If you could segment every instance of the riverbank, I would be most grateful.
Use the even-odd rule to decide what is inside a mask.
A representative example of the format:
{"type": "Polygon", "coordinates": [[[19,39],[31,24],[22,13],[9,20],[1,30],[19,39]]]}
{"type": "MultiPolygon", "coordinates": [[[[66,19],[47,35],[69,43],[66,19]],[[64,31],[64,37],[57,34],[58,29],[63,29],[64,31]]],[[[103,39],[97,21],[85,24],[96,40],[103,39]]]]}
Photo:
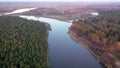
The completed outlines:
{"type": "Polygon", "coordinates": [[[87,48],[92,55],[96,57],[95,58],[99,60],[105,67],[110,68],[120,68],[120,64],[118,60],[116,60],[116,58],[111,54],[106,51],[103,47],[99,47],[99,46],[93,43],[86,39],[86,37],[85,37],[81,35],[82,36],[78,35],[77,36],[77,31],[76,31],[71,27],[70,26],[69,33],[69,34],[71,37],[73,39],[77,42],[81,44],[86,48],[87,48]]]}
{"type": "MultiPolygon", "coordinates": [[[[33,14],[31,13],[32,11],[30,11],[30,13],[26,11],[17,13],[13,11],[13,12],[10,13],[11,14],[12,13],[12,15],[20,16],[19,15],[28,15],[28,18],[29,18],[29,15],[32,15],[35,16],[39,14],[39,16],[37,17],[42,16],[43,17],[48,17],[47,19],[42,20],[44,22],[45,21],[46,22],[47,21],[48,23],[51,23],[50,25],[52,25],[53,28],[52,29],[53,31],[50,32],[50,35],[49,38],[48,37],[46,39],[48,39],[48,41],[51,42],[49,43],[50,46],[49,47],[50,47],[50,50],[49,53],[51,54],[49,55],[50,57],[49,57],[50,58],[51,68],[70,68],[70,67],[74,67],[77,68],[77,67],[81,67],[81,68],[88,68],[86,67],[87,65],[88,67],[90,66],[91,68],[101,68],[101,65],[99,64],[99,62],[96,61],[96,59],[93,59],[94,57],[91,54],[89,54],[89,51],[96,56],[98,55],[98,58],[99,58],[99,56],[105,57],[104,58],[107,57],[107,59],[101,59],[101,60],[108,60],[108,62],[112,64],[112,62],[113,60],[111,59],[110,60],[108,59],[109,57],[105,55],[109,55],[111,57],[115,59],[111,54],[106,53],[105,49],[103,49],[99,47],[96,47],[94,46],[94,49],[92,45],[95,45],[95,44],[91,44],[91,46],[89,46],[87,47],[87,44],[86,44],[86,48],[83,47],[83,48],[81,46],[79,46],[79,44],[77,44],[73,40],[71,40],[71,38],[70,39],[67,33],[69,26],[68,22],[64,22],[65,24],[64,24],[61,21],[54,20],[54,19],[65,20],[67,19],[67,20],[70,19],[71,20],[71,19],[77,19],[82,17],[83,18],[85,16],[86,17],[86,14],[89,15],[91,12],[88,12],[86,13],[84,10],[83,12],[85,12],[85,13],[78,12],[81,11],[81,9],[78,10],[70,9],[70,10],[64,11],[62,10],[63,9],[63,6],[62,9],[59,8],[58,9],[60,9],[59,11],[56,11],[56,9],[52,9],[52,8],[50,8],[51,6],[48,7],[48,6],[44,7],[44,8],[41,8],[38,10],[38,12],[34,10],[33,10],[33,14]],[[105,52],[103,55],[102,52],[99,52],[103,50],[103,52],[105,52]],[[28,13],[28,14],[24,14],[24,12],[28,13]],[[54,18],[54,19],[48,19],[48,18],[54,18]],[[59,11],[61,10],[62,11],[62,13],[60,12],[59,11]],[[84,54],[80,54],[80,53],[84,53],[84,54]],[[95,53],[99,53],[96,55],[95,53]],[[56,13],[56,12],[59,12],[59,13],[56,13]],[[82,62],[85,61],[85,63],[82,62]],[[91,62],[88,62],[88,61],[91,61],[91,62]],[[69,13],[69,11],[71,12],[69,13]],[[78,11],[77,13],[76,11],[78,11]],[[80,13],[79,15],[78,13],[80,13]],[[84,14],[84,16],[82,14],[84,14]],[[77,46],[79,46],[78,48],[77,46]],[[88,55],[86,56],[86,54],[88,55]],[[64,61],[61,61],[64,60],[64,61]],[[72,10],[72,12],[71,11],[72,10]],[[34,14],[34,13],[36,13],[34,14]],[[56,14],[54,15],[54,14],[56,14]],[[52,23],[54,23],[52,24],[52,23]],[[56,24],[56,23],[58,23],[56,24]],[[63,27],[61,28],[61,27],[63,27]],[[56,38],[56,37],[58,37],[56,38]],[[73,46],[73,45],[75,45],[73,46]],[[90,50],[88,51],[88,50],[90,50]],[[96,51],[98,51],[96,52],[96,51]],[[84,56],[82,57],[82,56],[84,56]],[[54,57],[56,57],[54,58],[54,57]],[[46,7],[47,7],[47,8],[46,7]],[[51,9],[52,9],[52,10],[51,9]],[[75,12],[74,11],[75,11],[75,12]],[[15,13],[16,13],[16,14],[15,13]],[[68,14],[67,14],[68,13],[68,14]],[[36,14],[36,15],[35,15],[36,14]],[[62,24],[61,23],[62,23],[62,24]],[[63,44],[62,44],[63,43],[63,44]],[[75,46],[76,45],[76,46],[75,46]],[[87,49],[86,48],[87,48],[87,49]],[[88,49],[88,50],[87,50],[88,49]],[[85,56],[86,56],[86,57],[85,56]],[[92,57],[91,56],[92,56],[92,57]],[[96,61],[96,62],[95,62],[96,61]]],[[[45,51],[45,54],[47,53],[47,58],[46,58],[46,55],[44,55],[46,60],[47,59],[47,61],[44,62],[48,62],[48,49],[47,52],[45,51]]],[[[48,26],[47,28],[49,29],[49,25],[46,24],[46,26],[48,26]]],[[[89,40],[88,41],[84,40],[85,42],[83,42],[84,43],[88,42],[89,40]]],[[[40,22],[40,18],[37,18],[37,21],[39,19],[40,22]]],[[[35,37],[36,39],[38,39],[38,37],[35,37]]],[[[41,60],[42,63],[44,60],[41,60]]],[[[39,37],[40,40],[41,40],[41,38],[39,37]]],[[[22,11],[18,9],[19,11],[22,11]]],[[[91,9],[88,9],[88,11],[91,9]]],[[[36,17],[34,18],[36,20],[36,17]]],[[[86,37],[83,37],[83,39],[86,37]]],[[[43,66],[46,64],[43,64],[43,66]]],[[[72,4],[71,6],[73,6],[72,4]]],[[[42,33],[42,31],[40,31],[42,33]]],[[[40,43],[41,45],[42,43],[40,43]]],[[[88,44],[90,44],[89,42],[88,44]]],[[[44,46],[43,48],[45,48],[44,46]]],[[[25,9],[22,9],[25,10],[25,9]]],[[[47,31],[48,32],[48,30],[47,31]]],[[[43,31],[43,32],[45,32],[43,31]]],[[[28,38],[30,38],[28,37],[28,38]]],[[[44,40],[42,39],[42,40],[44,40]]],[[[43,42],[43,43],[45,43],[43,42]]],[[[105,63],[107,63],[105,62],[105,63]]],[[[57,7],[56,7],[57,8],[57,7]]],[[[68,7],[67,7],[68,8],[68,7]]],[[[73,7],[72,7],[73,8],[73,7]]],[[[65,8],[66,9],[66,8],[65,8]]],[[[78,9],[78,8],[77,8],[78,9]]],[[[36,9],[37,10],[37,9],[36,9]]],[[[8,14],[9,15],[9,14],[8,14]]],[[[11,16],[11,15],[10,15],[11,16]]],[[[28,30],[29,31],[29,30],[28,30]]],[[[34,34],[34,33],[33,33],[34,34]]],[[[48,35],[47,36],[48,36],[48,35]]],[[[39,42],[38,42],[39,43],[39,42]]],[[[48,44],[48,43],[47,44],[48,44]]],[[[43,52],[42,52],[43,53],[43,52]]],[[[41,54],[40,54],[41,55],[41,54]]],[[[35,56],[36,57],[36,56],[35,56]]],[[[35,59],[36,60],[36,59],[35,59]]],[[[39,60],[39,59],[38,59],[39,60]]],[[[114,67],[114,66],[113,66],[114,67]]],[[[42,68],[43,68],[43,67],[42,68]]]]}
{"type": "MultiPolygon", "coordinates": [[[[50,68],[49,57],[49,48],[48,44],[49,46],[48,41],[49,31],[51,31],[51,27],[50,24],[49,24],[45,22],[39,21],[40,22],[44,24],[46,33],[45,36],[46,34],[46,39],[45,39],[48,47],[47,50],[47,59],[46,57],[47,60],[46,61],[48,68],[50,68]]],[[[33,19],[33,21],[34,21],[34,20],[33,19]]]]}
{"type": "Polygon", "coordinates": [[[50,24],[46,23],[44,23],[46,28],[46,34],[47,38],[46,39],[48,47],[47,54],[47,64],[49,67],[50,68],[49,57],[49,47],[48,40],[49,32],[51,29],[51,28],[50,24]]]}
{"type": "Polygon", "coordinates": [[[86,48],[80,46],[69,37],[68,33],[67,33],[69,28],[71,25],[71,23],[66,23],[68,22],[61,21],[54,19],[40,17],[32,16],[20,16],[26,19],[34,20],[44,22],[49,23],[52,29],[49,33],[48,41],[49,45],[49,57],[50,67],[53,68],[69,68],[73,67],[77,68],[81,67],[83,68],[87,68],[87,66],[90,66],[92,68],[102,68],[102,67],[96,60],[89,52],[86,48]],[[82,57],[84,56],[87,55],[87,59],[86,57],[82,57]],[[80,53],[84,53],[83,52],[85,53],[81,55],[80,53]],[[85,61],[85,63],[83,63],[81,62],[85,61]],[[87,64],[87,65],[85,64],[86,62],[87,64]],[[75,46],[72,45],[77,45],[75,46]],[[64,62],[63,60],[64,58],[64,62]],[[77,60],[77,64],[76,62],[77,60]],[[59,58],[61,59],[58,59],[59,58]]]}

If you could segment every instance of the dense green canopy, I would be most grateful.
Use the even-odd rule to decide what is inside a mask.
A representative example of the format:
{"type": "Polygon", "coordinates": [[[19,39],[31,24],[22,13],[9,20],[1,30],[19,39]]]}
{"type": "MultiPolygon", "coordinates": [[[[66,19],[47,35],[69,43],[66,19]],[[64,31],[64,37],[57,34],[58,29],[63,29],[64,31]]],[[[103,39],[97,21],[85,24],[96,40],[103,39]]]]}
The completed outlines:
{"type": "Polygon", "coordinates": [[[48,68],[49,66],[47,60],[47,48],[48,50],[47,41],[47,35],[46,28],[44,24],[44,23],[36,21],[28,20],[17,17],[1,16],[0,17],[0,68],[48,68]]]}

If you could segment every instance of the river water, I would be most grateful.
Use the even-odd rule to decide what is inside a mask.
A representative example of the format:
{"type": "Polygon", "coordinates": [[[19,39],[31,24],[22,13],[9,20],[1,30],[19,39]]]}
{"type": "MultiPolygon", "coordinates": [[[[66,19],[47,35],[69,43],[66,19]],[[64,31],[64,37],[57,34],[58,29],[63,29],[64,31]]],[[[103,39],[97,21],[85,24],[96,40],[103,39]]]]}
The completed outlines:
{"type": "MultiPolygon", "coordinates": [[[[66,22],[62,21],[61,21],[54,19],[41,17],[31,16],[19,16],[26,19],[28,19],[38,21],[49,23],[51,25],[51,29],[53,30],[49,31],[48,41],[49,47],[49,58],[50,68],[103,68],[101,64],[100,65],[99,61],[94,58],[88,50],[78,43],[77,43],[73,40],[71,38],[68,33],[69,27],[73,24],[71,23],[66,22]]],[[[18,9],[19,10],[14,10],[16,11],[20,10],[18,9]]]]}
{"type": "Polygon", "coordinates": [[[4,15],[7,15],[20,13],[27,12],[28,11],[38,9],[36,8],[25,8],[23,9],[19,9],[12,12],[4,13],[4,15]]]}

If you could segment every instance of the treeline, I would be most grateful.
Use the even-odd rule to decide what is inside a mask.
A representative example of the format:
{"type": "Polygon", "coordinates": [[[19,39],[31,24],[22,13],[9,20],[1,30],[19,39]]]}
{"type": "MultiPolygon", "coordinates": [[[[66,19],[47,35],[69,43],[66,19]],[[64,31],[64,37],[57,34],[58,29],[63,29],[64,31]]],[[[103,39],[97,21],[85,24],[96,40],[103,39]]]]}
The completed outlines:
{"type": "Polygon", "coordinates": [[[17,17],[1,16],[0,17],[0,68],[49,68],[47,57],[47,52],[48,48],[47,41],[47,35],[46,28],[44,24],[44,23],[36,21],[28,20],[17,17]]]}
{"type": "Polygon", "coordinates": [[[81,19],[77,20],[79,21],[74,21],[73,24],[76,24],[80,26],[78,26],[74,25],[78,28],[75,29],[79,32],[77,34],[81,36],[83,36],[92,42],[98,45],[98,46],[106,48],[106,50],[108,50],[110,52],[115,52],[115,51],[119,52],[120,50],[120,12],[118,11],[108,11],[110,12],[106,11],[108,12],[100,12],[100,14],[101,15],[92,17],[81,19]]]}

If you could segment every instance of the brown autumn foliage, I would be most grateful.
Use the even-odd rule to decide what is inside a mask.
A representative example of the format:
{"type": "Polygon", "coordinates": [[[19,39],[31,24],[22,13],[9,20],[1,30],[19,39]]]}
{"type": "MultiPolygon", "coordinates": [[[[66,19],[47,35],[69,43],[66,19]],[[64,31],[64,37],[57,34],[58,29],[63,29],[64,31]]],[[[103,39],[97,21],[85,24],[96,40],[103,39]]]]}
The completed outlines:
{"type": "Polygon", "coordinates": [[[118,11],[113,11],[109,12],[101,12],[99,16],[86,18],[83,20],[79,19],[81,20],[75,21],[73,22],[73,26],[75,29],[75,26],[78,32],[76,32],[80,35],[82,35],[86,37],[87,39],[96,44],[99,46],[101,46],[107,49],[107,51],[111,52],[120,51],[120,16],[119,18],[120,12],[118,11]]]}

